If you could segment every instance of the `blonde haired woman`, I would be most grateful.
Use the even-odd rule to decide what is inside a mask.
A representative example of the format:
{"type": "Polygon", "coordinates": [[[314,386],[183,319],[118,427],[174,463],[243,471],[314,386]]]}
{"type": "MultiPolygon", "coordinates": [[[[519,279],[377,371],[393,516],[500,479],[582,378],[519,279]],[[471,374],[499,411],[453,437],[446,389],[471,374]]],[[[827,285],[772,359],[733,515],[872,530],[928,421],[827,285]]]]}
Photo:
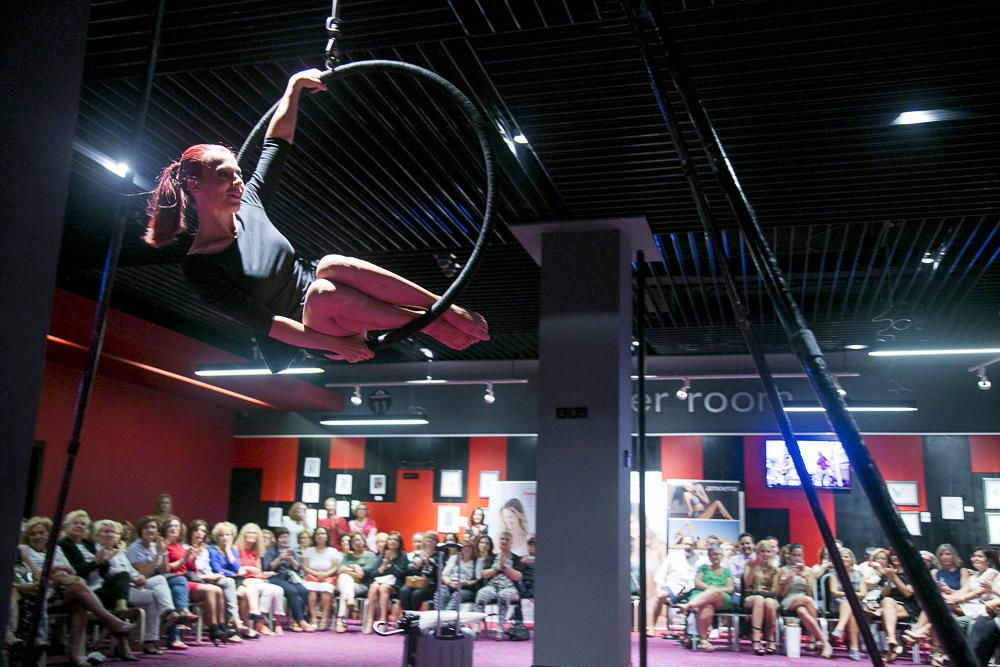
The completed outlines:
{"type": "Polygon", "coordinates": [[[832,647],[826,638],[819,624],[817,607],[812,596],[813,584],[813,572],[804,564],[802,544],[792,544],[788,546],[786,557],[787,564],[779,570],[777,592],[782,597],[781,605],[783,610],[797,615],[805,629],[815,638],[821,657],[832,658],[832,647]]]}
{"type": "MultiPolygon", "coordinates": [[[[273,611],[275,598],[284,598],[280,588],[267,581],[274,574],[262,568],[262,557],[265,552],[264,542],[261,538],[262,532],[257,523],[247,523],[240,529],[235,542],[240,558],[240,563],[244,573],[243,585],[251,629],[257,627],[262,620],[261,609],[266,608],[273,611]]],[[[279,614],[284,610],[278,610],[279,614]]]]}
{"type": "MultiPolygon", "coordinates": [[[[215,545],[211,547],[209,551],[210,563],[213,570],[233,579],[237,587],[237,595],[245,594],[243,583],[246,573],[241,564],[239,552],[234,543],[237,531],[236,525],[229,522],[219,522],[212,528],[212,534],[215,545]]],[[[218,639],[237,643],[241,642],[236,629],[229,629],[218,623],[211,628],[210,635],[214,643],[218,639]]],[[[224,620],[225,609],[221,609],[218,613],[224,620]]]]}
{"type": "Polygon", "coordinates": [[[295,502],[290,506],[287,516],[283,517],[282,522],[282,526],[288,531],[289,537],[289,544],[298,545],[298,533],[309,529],[306,519],[307,507],[305,503],[301,502],[295,502]]]}
{"type": "MultiPolygon", "coordinates": [[[[72,614],[70,626],[71,638],[69,650],[71,663],[75,665],[86,665],[86,624],[84,612],[88,611],[107,627],[116,640],[127,638],[135,626],[116,617],[107,610],[81,577],[77,576],[61,548],[56,546],[50,577],[51,586],[48,592],[48,602],[52,603],[60,599],[69,606],[72,614]]],[[[30,570],[34,581],[38,582],[44,563],[46,550],[51,533],[52,521],[46,517],[34,516],[24,523],[19,550],[22,563],[30,570]]],[[[40,638],[44,640],[45,624],[40,626],[40,638]]]]}
{"type": "Polygon", "coordinates": [[[778,602],[777,590],[778,586],[778,570],[773,564],[776,550],[771,540],[765,539],[758,542],[755,549],[756,557],[744,567],[743,578],[743,605],[751,612],[752,646],[756,655],[773,654],[776,650],[775,643],[778,602]]]}

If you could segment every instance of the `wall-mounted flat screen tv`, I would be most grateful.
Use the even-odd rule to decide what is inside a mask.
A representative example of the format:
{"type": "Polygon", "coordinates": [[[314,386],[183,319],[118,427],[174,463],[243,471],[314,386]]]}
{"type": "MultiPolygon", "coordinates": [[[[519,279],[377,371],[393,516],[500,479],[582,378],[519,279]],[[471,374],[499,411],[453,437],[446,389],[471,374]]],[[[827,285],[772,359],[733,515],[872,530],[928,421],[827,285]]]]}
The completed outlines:
{"type": "MultiPolygon", "coordinates": [[[[827,489],[850,489],[851,479],[849,461],[840,441],[824,440],[798,440],[799,445],[806,467],[816,488],[827,489]]],[[[766,440],[765,447],[765,478],[767,487],[773,488],[790,487],[800,487],[802,484],[783,440],[766,440]]]]}

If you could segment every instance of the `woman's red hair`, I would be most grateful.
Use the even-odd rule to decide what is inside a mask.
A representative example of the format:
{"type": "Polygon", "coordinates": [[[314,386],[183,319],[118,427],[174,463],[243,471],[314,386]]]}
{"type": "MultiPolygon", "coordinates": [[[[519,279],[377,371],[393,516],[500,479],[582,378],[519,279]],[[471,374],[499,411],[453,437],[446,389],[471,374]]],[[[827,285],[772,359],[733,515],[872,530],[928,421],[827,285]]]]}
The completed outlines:
{"type": "Polygon", "coordinates": [[[168,245],[176,240],[177,236],[188,229],[187,219],[190,194],[187,190],[186,179],[200,176],[202,167],[207,163],[205,156],[208,152],[218,149],[229,151],[227,147],[211,144],[198,144],[187,148],[178,160],[167,166],[161,173],[158,183],[147,204],[147,213],[149,217],[143,239],[146,243],[156,248],[168,245]]]}

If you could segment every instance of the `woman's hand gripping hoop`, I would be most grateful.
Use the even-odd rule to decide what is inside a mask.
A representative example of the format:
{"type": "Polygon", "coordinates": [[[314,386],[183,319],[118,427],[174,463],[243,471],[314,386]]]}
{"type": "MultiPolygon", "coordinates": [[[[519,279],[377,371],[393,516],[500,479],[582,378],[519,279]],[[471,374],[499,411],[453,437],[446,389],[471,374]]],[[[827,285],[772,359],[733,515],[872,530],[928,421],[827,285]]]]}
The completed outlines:
{"type": "MultiPolygon", "coordinates": [[[[426,312],[399,328],[368,340],[367,344],[374,351],[391,345],[419,331],[438,318],[449,309],[477,268],[492,227],[495,197],[495,159],[487,123],[471,101],[463,92],[439,75],[421,67],[403,62],[380,60],[370,60],[341,65],[321,73],[318,80],[329,86],[338,80],[352,76],[379,73],[393,73],[411,77],[432,84],[445,91],[468,119],[478,138],[482,152],[486,176],[486,198],[483,218],[478,237],[472,252],[460,273],[441,297],[426,312]]],[[[241,165],[250,147],[261,143],[269,122],[278,107],[276,103],[258,122],[241,147],[236,159],[241,165]]],[[[319,356],[326,356],[329,351],[316,351],[319,356]]]]}

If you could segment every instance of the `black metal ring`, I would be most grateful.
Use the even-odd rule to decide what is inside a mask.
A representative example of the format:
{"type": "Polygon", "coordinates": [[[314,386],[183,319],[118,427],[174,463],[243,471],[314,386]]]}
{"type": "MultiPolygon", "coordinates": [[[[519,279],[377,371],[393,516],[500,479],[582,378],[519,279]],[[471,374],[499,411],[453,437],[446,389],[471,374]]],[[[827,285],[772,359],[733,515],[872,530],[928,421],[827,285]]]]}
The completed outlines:
{"type": "MultiPolygon", "coordinates": [[[[470,122],[478,138],[483,155],[487,185],[486,198],[483,218],[478,238],[468,259],[458,276],[440,298],[425,313],[399,328],[368,340],[368,347],[373,350],[384,348],[410,336],[435,320],[451,306],[468,280],[472,276],[478,265],[493,224],[495,177],[494,153],[490,143],[489,126],[471,101],[461,90],[439,75],[427,69],[404,62],[383,60],[371,60],[344,64],[323,72],[319,77],[325,84],[354,75],[377,73],[397,73],[427,81],[446,91],[451,99],[460,107],[470,122]]],[[[242,145],[237,155],[237,161],[241,163],[250,146],[260,144],[269,122],[280,103],[275,103],[258,122],[242,145]]]]}

